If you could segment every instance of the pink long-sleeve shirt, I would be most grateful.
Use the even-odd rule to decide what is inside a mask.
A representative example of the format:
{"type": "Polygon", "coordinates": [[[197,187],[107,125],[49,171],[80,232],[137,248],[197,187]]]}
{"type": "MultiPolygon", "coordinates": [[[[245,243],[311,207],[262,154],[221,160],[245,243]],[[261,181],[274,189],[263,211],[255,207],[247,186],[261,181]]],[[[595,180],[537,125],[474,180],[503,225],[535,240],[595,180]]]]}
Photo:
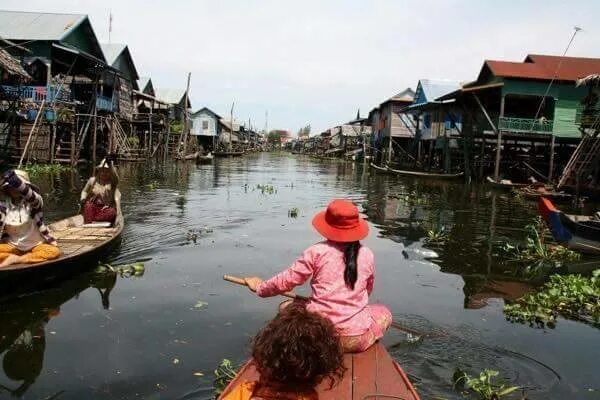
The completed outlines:
{"type": "Polygon", "coordinates": [[[307,309],[330,319],[336,327],[338,335],[343,336],[361,335],[369,329],[371,322],[370,316],[365,308],[368,303],[368,298],[373,289],[375,264],[373,252],[365,246],[361,246],[357,260],[357,280],[353,290],[346,285],[344,278],[345,263],[343,249],[343,244],[325,240],[310,247],[287,269],[260,284],[257,289],[257,294],[262,297],[274,296],[290,290],[312,278],[310,284],[312,292],[307,304],[307,309]]]}

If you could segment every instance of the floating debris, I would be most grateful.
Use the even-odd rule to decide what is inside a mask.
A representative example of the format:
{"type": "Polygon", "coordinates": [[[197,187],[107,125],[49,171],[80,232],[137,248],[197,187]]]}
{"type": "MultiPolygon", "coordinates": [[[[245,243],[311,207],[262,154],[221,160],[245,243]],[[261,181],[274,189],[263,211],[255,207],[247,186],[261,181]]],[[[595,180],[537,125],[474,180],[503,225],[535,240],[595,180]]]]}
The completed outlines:
{"type": "Polygon", "coordinates": [[[215,378],[213,384],[215,391],[215,397],[218,397],[224,390],[227,386],[235,377],[240,368],[234,367],[229,359],[223,359],[219,365],[214,371],[215,378]]]}
{"type": "Polygon", "coordinates": [[[297,218],[299,214],[299,209],[295,207],[288,210],[288,217],[293,218],[297,218]]]}
{"type": "Polygon", "coordinates": [[[194,309],[198,310],[204,308],[204,307],[209,304],[207,302],[199,301],[194,305],[194,309]]]}
{"type": "Polygon", "coordinates": [[[256,187],[256,189],[261,191],[261,194],[275,194],[277,193],[277,189],[272,185],[268,184],[263,185],[259,184],[256,187]]]}

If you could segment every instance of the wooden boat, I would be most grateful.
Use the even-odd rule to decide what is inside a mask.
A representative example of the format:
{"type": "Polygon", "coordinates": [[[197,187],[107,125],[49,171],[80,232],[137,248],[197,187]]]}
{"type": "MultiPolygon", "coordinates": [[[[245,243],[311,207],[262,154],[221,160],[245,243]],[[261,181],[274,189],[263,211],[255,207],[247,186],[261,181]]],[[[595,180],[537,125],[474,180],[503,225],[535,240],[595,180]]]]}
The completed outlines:
{"type": "Polygon", "coordinates": [[[389,172],[388,168],[386,167],[382,167],[377,165],[373,163],[370,163],[371,168],[375,169],[377,171],[386,173],[389,172]]]}
{"type": "Polygon", "coordinates": [[[516,189],[516,192],[520,194],[529,199],[538,199],[542,197],[553,200],[558,202],[563,201],[570,201],[573,199],[573,195],[563,192],[557,192],[550,188],[543,187],[539,189],[537,189],[531,186],[516,189]]]}
{"type": "Polygon", "coordinates": [[[452,174],[446,173],[436,173],[416,171],[404,170],[399,170],[388,167],[387,166],[387,170],[393,173],[398,175],[413,176],[430,178],[443,179],[456,179],[464,176],[464,172],[456,173],[452,174]]]}
{"type": "Polygon", "coordinates": [[[216,157],[236,157],[241,156],[245,153],[242,151],[216,151],[212,154],[216,157]]]}
{"type": "MultiPolygon", "coordinates": [[[[344,354],[344,364],[347,369],[343,379],[331,389],[328,382],[323,382],[317,389],[319,400],[352,400],[375,399],[390,399],[419,400],[419,397],[409,379],[398,363],[391,357],[383,345],[379,342],[363,353],[344,354]]],[[[238,373],[219,398],[223,399],[237,386],[248,381],[258,381],[260,376],[251,358],[238,373]]]]}
{"type": "Polygon", "coordinates": [[[488,183],[490,183],[493,187],[505,189],[509,189],[522,187],[526,187],[530,185],[529,183],[513,183],[512,181],[508,180],[503,180],[497,181],[492,178],[493,177],[488,176],[486,179],[488,183]]]}
{"type": "Polygon", "coordinates": [[[48,225],[52,235],[57,241],[62,254],[58,259],[43,262],[28,264],[16,264],[0,268],[0,278],[10,273],[21,272],[50,267],[56,265],[68,263],[86,257],[96,256],[104,251],[117,242],[124,228],[124,220],[119,208],[119,213],[113,226],[104,226],[107,224],[99,223],[84,225],[83,216],[79,215],[73,216],[48,225]]]}
{"type": "Polygon", "coordinates": [[[538,202],[538,209],[542,217],[548,226],[555,240],[571,249],[589,253],[600,254],[600,219],[597,214],[593,216],[573,215],[569,215],[564,213],[556,208],[550,199],[541,196],[538,202]]]}
{"type": "Polygon", "coordinates": [[[203,155],[198,154],[198,155],[196,158],[196,163],[199,164],[207,164],[212,162],[214,158],[213,154],[211,153],[207,153],[209,154],[203,155]]]}

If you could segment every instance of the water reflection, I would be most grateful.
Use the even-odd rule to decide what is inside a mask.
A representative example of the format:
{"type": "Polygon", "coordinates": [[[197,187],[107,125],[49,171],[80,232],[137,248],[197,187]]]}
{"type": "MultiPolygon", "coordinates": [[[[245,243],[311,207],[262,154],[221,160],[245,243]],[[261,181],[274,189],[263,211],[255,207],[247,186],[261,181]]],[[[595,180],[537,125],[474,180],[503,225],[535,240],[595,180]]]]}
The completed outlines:
{"type": "Polygon", "coordinates": [[[90,273],[64,283],[58,288],[37,292],[3,304],[0,313],[0,356],[2,360],[2,368],[5,378],[0,385],[0,390],[15,397],[22,397],[41,374],[44,366],[44,356],[46,349],[47,325],[53,318],[61,318],[61,306],[70,300],[77,297],[85,290],[94,289],[98,290],[101,307],[107,311],[110,307],[110,294],[117,282],[117,275],[113,273],[99,275],[90,273]]]}
{"type": "MultiPolygon", "coordinates": [[[[373,229],[366,242],[376,254],[377,270],[374,300],[388,304],[397,321],[424,332],[446,332],[412,344],[401,332],[391,330],[383,341],[418,384],[423,398],[457,398],[449,379],[457,365],[474,372],[490,367],[529,389],[529,399],[581,398],[593,386],[600,356],[597,330],[566,320],[549,332],[505,322],[501,305],[529,290],[529,286],[515,279],[495,254],[495,242],[516,238],[535,215],[534,205],[515,201],[511,195],[476,185],[402,178],[378,174],[353,163],[324,162],[273,154],[259,154],[237,159],[219,159],[212,165],[173,163],[123,164],[120,169],[126,224],[121,245],[105,261],[115,265],[143,260],[147,271],[140,279],[92,279],[88,276],[63,282],[57,288],[0,305],[1,356],[8,354],[7,369],[0,381],[6,388],[0,397],[25,391],[28,398],[40,399],[64,389],[61,400],[87,398],[212,399],[211,372],[224,357],[241,364],[248,356],[249,339],[272,317],[279,299],[257,299],[243,289],[226,284],[220,279],[224,273],[269,276],[284,268],[301,250],[320,239],[311,228],[310,217],[334,198],[351,198],[365,211],[373,229]],[[427,229],[442,227],[448,232],[446,241],[427,243],[427,229]],[[271,194],[256,190],[257,185],[272,185],[277,191],[271,194]],[[299,218],[288,218],[289,208],[299,208],[299,218]]],[[[36,182],[47,192],[47,218],[51,221],[76,212],[78,192],[89,174],[82,171],[36,182]]],[[[80,269],[94,267],[95,259],[80,269]]]]}

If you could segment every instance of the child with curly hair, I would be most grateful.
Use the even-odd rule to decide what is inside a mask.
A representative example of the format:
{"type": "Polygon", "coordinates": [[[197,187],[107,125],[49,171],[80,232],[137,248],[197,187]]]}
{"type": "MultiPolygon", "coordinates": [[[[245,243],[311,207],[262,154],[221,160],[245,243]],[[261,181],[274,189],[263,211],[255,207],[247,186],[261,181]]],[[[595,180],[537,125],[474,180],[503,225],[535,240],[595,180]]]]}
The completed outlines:
{"type": "Polygon", "coordinates": [[[275,296],[291,290],[310,279],[312,293],[305,305],[308,310],[316,312],[332,321],[345,352],[363,352],[383,336],[392,323],[392,314],[386,306],[379,304],[369,304],[369,297],[374,287],[375,260],[373,252],[359,242],[367,236],[369,230],[367,222],[360,217],[357,207],[345,200],[333,200],[324,211],[317,214],[312,222],[316,230],[327,239],[308,248],[292,266],[266,281],[256,277],[245,278],[246,285],[261,297],[275,296]]]}
{"type": "Polygon", "coordinates": [[[318,314],[311,312],[295,303],[284,309],[257,334],[253,341],[252,357],[261,378],[256,382],[243,382],[219,399],[222,400],[318,400],[318,395],[315,389],[323,380],[328,380],[330,388],[342,378],[345,371],[343,364],[343,352],[332,323],[318,314]]]}

